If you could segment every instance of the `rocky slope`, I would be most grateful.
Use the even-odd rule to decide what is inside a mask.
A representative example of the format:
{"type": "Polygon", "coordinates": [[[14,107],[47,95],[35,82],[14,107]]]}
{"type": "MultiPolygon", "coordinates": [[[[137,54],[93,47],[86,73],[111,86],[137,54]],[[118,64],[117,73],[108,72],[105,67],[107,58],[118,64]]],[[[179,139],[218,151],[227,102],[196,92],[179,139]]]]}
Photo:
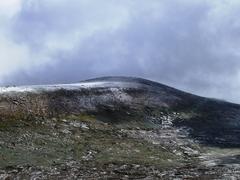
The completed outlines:
{"type": "Polygon", "coordinates": [[[240,106],[235,104],[197,96],[154,82],[138,78],[114,77],[105,77],[85,81],[77,84],[69,84],[42,86],[14,87],[4,87],[0,89],[0,178],[23,178],[60,179],[118,178],[122,179],[135,178],[165,179],[182,178],[200,178],[223,179],[240,177],[239,159],[240,137],[240,106]]]}

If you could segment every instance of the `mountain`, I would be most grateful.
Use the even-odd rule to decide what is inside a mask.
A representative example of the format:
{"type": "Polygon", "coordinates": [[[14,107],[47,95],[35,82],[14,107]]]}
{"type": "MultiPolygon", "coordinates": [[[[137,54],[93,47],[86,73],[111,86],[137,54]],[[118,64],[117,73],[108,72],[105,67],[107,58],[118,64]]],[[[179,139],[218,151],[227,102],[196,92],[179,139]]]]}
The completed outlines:
{"type": "Polygon", "coordinates": [[[221,178],[240,177],[236,171],[237,165],[229,169],[230,165],[239,164],[240,134],[240,105],[218,100],[193,95],[159,83],[139,78],[125,77],[104,77],[88,80],[73,84],[48,85],[42,86],[1,87],[0,92],[0,158],[0,167],[3,173],[1,177],[40,178],[44,179],[55,178],[61,179],[86,178],[155,178],[169,179],[174,178],[221,178]]]}

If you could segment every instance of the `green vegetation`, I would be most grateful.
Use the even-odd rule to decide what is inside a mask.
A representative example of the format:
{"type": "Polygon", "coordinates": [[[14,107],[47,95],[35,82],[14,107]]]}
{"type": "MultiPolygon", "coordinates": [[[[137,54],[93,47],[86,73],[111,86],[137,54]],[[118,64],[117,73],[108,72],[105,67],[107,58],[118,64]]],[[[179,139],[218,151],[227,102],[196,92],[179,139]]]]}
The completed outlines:
{"type": "Polygon", "coordinates": [[[100,167],[102,165],[111,163],[128,164],[155,165],[163,168],[175,165],[180,164],[181,159],[159,146],[154,145],[142,140],[130,138],[117,127],[112,126],[100,121],[97,121],[95,117],[86,114],[82,114],[77,116],[72,115],[64,118],[54,118],[46,120],[22,121],[20,120],[16,121],[12,120],[0,122],[0,167],[5,168],[9,166],[27,165],[36,166],[51,166],[55,164],[60,164],[65,163],[71,160],[93,164],[100,167]]]}

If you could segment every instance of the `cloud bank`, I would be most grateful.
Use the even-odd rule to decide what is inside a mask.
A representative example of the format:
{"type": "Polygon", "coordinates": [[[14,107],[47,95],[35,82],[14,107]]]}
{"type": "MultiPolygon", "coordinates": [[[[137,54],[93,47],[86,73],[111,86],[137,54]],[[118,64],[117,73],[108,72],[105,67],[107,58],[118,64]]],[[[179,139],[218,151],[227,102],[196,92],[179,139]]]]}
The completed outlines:
{"type": "Polygon", "coordinates": [[[137,76],[154,80],[201,95],[214,97],[229,100],[240,103],[240,0],[174,0],[170,1],[166,0],[159,1],[155,0],[106,0],[102,1],[93,0],[9,0],[5,3],[0,3],[0,56],[0,80],[3,85],[10,84],[37,84],[77,82],[84,79],[100,76],[118,75],[137,76]]]}

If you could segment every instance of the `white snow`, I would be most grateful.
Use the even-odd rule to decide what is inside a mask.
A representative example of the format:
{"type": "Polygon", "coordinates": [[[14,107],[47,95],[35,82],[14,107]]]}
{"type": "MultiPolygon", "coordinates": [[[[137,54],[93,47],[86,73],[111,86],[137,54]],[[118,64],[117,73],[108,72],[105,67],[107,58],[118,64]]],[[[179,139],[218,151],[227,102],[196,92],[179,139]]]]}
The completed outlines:
{"type": "Polygon", "coordinates": [[[111,82],[97,81],[95,82],[85,82],[69,84],[62,84],[44,85],[38,85],[24,86],[20,86],[0,87],[0,94],[14,92],[31,92],[52,91],[62,89],[71,90],[75,90],[83,88],[105,87],[137,87],[137,85],[133,83],[123,82],[111,82]]]}

